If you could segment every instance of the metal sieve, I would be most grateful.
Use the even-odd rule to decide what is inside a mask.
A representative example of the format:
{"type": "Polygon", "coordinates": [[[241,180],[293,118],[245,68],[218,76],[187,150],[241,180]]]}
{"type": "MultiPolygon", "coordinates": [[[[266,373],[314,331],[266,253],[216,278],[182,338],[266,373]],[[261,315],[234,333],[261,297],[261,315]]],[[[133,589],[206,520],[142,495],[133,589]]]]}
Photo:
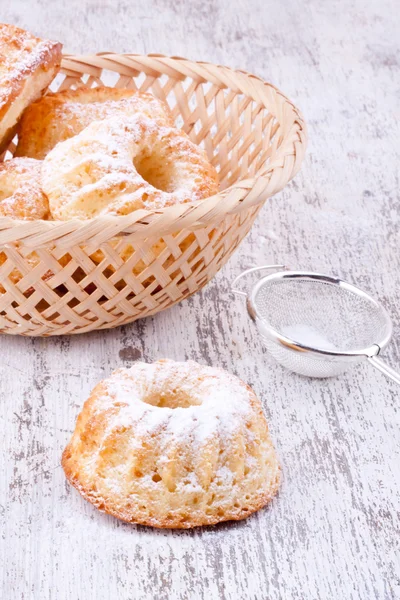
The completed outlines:
{"type": "Polygon", "coordinates": [[[281,265],[254,267],[241,273],[232,284],[232,292],[246,297],[248,312],[255,322],[269,352],[282,365],[292,371],[305,376],[323,378],[341,374],[351,366],[366,359],[376,368],[393,380],[400,384],[400,375],[377,357],[390,341],[393,329],[391,320],[386,310],[374,299],[358,288],[337,278],[310,272],[290,271],[281,265]],[[261,278],[247,293],[236,288],[237,284],[244,276],[262,270],[279,271],[261,278]]]}

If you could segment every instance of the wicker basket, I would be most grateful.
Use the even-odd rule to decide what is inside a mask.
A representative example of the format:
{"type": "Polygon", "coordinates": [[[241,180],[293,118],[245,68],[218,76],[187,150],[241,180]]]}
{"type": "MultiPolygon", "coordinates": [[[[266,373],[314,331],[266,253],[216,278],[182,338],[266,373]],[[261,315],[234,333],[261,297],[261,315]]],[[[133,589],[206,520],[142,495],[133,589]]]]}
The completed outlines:
{"type": "Polygon", "coordinates": [[[126,216],[101,216],[89,221],[50,222],[46,221],[23,222],[0,217],[0,251],[6,259],[0,267],[0,331],[5,333],[40,336],[78,333],[118,326],[152,314],[171,306],[197,291],[213,278],[249,231],[265,200],[283,188],[299,169],[306,148],[306,130],[301,114],[279,90],[252,75],[225,67],[156,55],[141,56],[104,54],[90,56],[64,56],[61,76],[57,76],[53,90],[82,86],[111,85],[150,92],[168,102],[178,125],[186,131],[194,142],[203,146],[219,173],[222,192],[200,203],[175,206],[159,211],[140,210],[126,216]],[[33,251],[41,261],[30,261],[33,251]],[[153,251],[162,244],[161,254],[153,251]],[[134,250],[125,253],[128,245],[134,250]]]}

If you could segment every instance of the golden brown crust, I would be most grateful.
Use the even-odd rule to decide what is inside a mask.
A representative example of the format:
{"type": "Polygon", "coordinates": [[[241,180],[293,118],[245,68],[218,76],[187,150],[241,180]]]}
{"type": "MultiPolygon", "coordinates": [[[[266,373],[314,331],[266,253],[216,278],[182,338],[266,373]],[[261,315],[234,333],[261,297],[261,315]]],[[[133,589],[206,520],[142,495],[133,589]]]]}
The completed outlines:
{"type": "Polygon", "coordinates": [[[18,145],[15,156],[27,156],[39,159],[43,159],[54,147],[58,143],[66,140],[78,134],[94,121],[121,114],[127,117],[140,113],[152,118],[165,125],[172,126],[173,120],[167,104],[147,93],[142,93],[126,89],[118,89],[101,86],[96,88],[80,88],[76,90],[67,90],[48,95],[31,105],[24,113],[19,130],[19,136],[18,145]]]}
{"type": "Polygon", "coordinates": [[[62,47],[61,43],[39,39],[28,32],[12,25],[0,24],[0,153],[5,149],[15,133],[16,127],[23,110],[33,101],[39,97],[51,82],[58,71],[61,63],[61,53],[62,47]]]}
{"type": "MultiPolygon", "coordinates": [[[[96,386],[79,415],[74,433],[62,456],[62,466],[69,481],[85,499],[102,511],[127,522],[162,528],[188,528],[244,518],[266,505],[278,491],[280,480],[280,469],[259,400],[248,386],[222,371],[191,363],[177,363],[163,360],[155,363],[147,378],[140,382],[141,362],[134,366],[134,376],[131,370],[121,369],[96,386]],[[156,388],[158,394],[165,388],[168,401],[168,380],[173,387],[174,402],[183,389],[186,393],[192,389],[192,383],[216,393],[217,411],[210,405],[203,414],[200,405],[190,405],[195,423],[186,419],[184,428],[179,430],[179,420],[182,416],[182,408],[167,409],[165,419],[153,411],[164,411],[166,404],[155,404],[157,398],[152,396],[152,386],[156,388]],[[119,379],[128,383],[135,376],[143,396],[140,405],[154,407],[147,422],[146,409],[138,413],[128,396],[116,393],[112,384],[119,379]],[[227,402],[231,392],[243,394],[243,405],[238,413],[227,411],[219,403],[218,388],[221,379],[227,386],[225,397],[227,402]],[[217,415],[222,422],[225,438],[210,424],[217,415]],[[209,436],[200,435],[200,445],[196,445],[196,432],[211,427],[209,436]],[[178,376],[183,369],[186,373],[183,379],[178,376]],[[132,419],[132,427],[128,426],[127,416],[132,419]],[[136,431],[134,423],[142,424],[136,431]],[[164,376],[169,368],[171,375],[164,376]],[[143,388],[143,381],[149,385],[143,388]]],[[[194,400],[197,391],[193,388],[194,400]]]]}
{"type": "Polygon", "coordinates": [[[246,510],[238,509],[221,517],[215,515],[211,517],[203,516],[205,517],[190,520],[183,523],[179,520],[169,519],[161,519],[151,518],[141,519],[139,515],[135,515],[130,512],[117,511],[113,505],[110,505],[103,499],[94,494],[92,490],[88,490],[81,486],[78,480],[72,476],[71,471],[68,465],[68,460],[64,456],[68,450],[68,446],[63,453],[61,463],[66,476],[69,482],[80,494],[84,499],[92,504],[102,513],[108,514],[125,522],[163,529],[190,529],[195,527],[215,525],[222,522],[229,521],[243,520],[264,507],[269,503],[278,492],[280,484],[280,468],[278,465],[278,470],[274,485],[270,487],[270,492],[260,496],[255,500],[246,504],[246,510]]]}

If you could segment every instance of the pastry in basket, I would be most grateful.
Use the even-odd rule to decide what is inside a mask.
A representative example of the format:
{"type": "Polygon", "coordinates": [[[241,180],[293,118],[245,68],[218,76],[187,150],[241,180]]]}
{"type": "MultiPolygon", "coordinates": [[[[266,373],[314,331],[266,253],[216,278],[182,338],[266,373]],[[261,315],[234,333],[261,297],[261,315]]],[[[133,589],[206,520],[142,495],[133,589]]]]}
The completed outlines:
{"type": "Polygon", "coordinates": [[[67,478],[83,497],[99,509],[125,521],[163,528],[186,528],[245,518],[268,503],[279,489],[280,469],[260,402],[250,387],[236,377],[220,369],[200,365],[192,361],[181,363],[168,360],[161,360],[153,364],[137,363],[129,369],[120,369],[96,386],[80,414],[71,440],[63,453],[62,464],[67,478]]]}
{"type": "Polygon", "coordinates": [[[118,116],[92,123],[78,135],[58,144],[43,160],[43,188],[49,199],[51,213],[54,219],[64,220],[76,218],[85,219],[107,214],[125,215],[139,209],[158,210],[172,205],[201,200],[218,192],[218,178],[214,167],[210,164],[204,151],[192,142],[183,131],[159,123],[142,115],[136,115],[130,118],[118,116]]]}
{"type": "Polygon", "coordinates": [[[15,133],[17,124],[23,111],[30,103],[39,98],[51,82],[58,71],[60,66],[62,45],[57,42],[43,40],[15,26],[0,23],[0,153],[4,151],[15,133]]]}
{"type": "Polygon", "coordinates": [[[0,165],[0,216],[7,216],[12,218],[25,220],[46,219],[49,217],[49,205],[47,197],[42,190],[41,177],[42,162],[34,159],[21,157],[8,160],[0,165]]]}
{"type": "MultiPolygon", "coordinates": [[[[117,116],[92,123],[78,135],[57,145],[43,160],[43,187],[49,198],[51,212],[54,218],[64,220],[75,218],[86,219],[103,214],[125,215],[141,208],[155,210],[176,204],[201,200],[218,192],[218,176],[203,150],[193,143],[183,131],[159,123],[142,115],[137,115],[128,119],[117,116]]],[[[157,258],[166,247],[164,240],[160,240],[147,251],[157,258]]],[[[134,263],[131,272],[137,275],[146,268],[145,261],[133,259],[134,263]]],[[[134,249],[128,244],[119,255],[125,263],[132,255],[134,249]]],[[[179,251],[183,252],[188,249],[194,240],[194,235],[190,234],[181,244],[179,251]]],[[[100,263],[103,257],[102,251],[91,254],[93,262],[100,263]]],[[[115,268],[106,264],[106,274],[113,274],[115,268]]],[[[163,266],[167,268],[173,259],[169,253],[168,261],[163,266]]],[[[116,241],[110,243],[113,248],[117,245],[116,241]]]]}
{"type": "Polygon", "coordinates": [[[46,155],[57,143],[77,135],[92,122],[98,120],[103,120],[115,115],[120,115],[128,117],[140,113],[152,118],[161,124],[173,125],[173,121],[167,104],[150,94],[137,92],[126,89],[115,89],[103,86],[95,88],[80,88],[76,90],[67,90],[48,95],[31,105],[24,113],[19,130],[18,145],[15,156],[26,156],[43,159],[46,155]]]}
{"type": "MultiPolygon", "coordinates": [[[[15,158],[4,162],[0,166],[0,217],[9,217],[24,220],[47,219],[49,215],[49,209],[48,200],[42,190],[41,181],[41,168],[42,162],[28,158],[15,158]]],[[[24,257],[28,265],[28,271],[39,263],[39,258],[35,252],[31,252],[24,257]]],[[[19,270],[15,268],[7,275],[13,283],[19,282],[23,275],[19,270]]],[[[7,260],[7,254],[0,252],[0,264],[2,267],[7,260]]],[[[0,292],[4,293],[4,287],[0,285],[0,292]]],[[[10,247],[9,252],[18,252],[10,247]]]]}

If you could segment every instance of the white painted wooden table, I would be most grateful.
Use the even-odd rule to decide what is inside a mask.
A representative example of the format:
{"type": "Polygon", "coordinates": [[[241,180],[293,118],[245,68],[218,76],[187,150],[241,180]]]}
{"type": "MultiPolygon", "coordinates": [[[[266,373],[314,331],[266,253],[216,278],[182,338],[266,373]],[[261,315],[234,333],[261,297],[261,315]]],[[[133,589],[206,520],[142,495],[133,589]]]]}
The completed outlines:
{"type": "MultiPolygon", "coordinates": [[[[285,372],[267,356],[240,300],[231,296],[228,283],[242,269],[255,264],[276,262],[338,274],[356,282],[381,299],[400,325],[400,227],[399,187],[400,89],[399,12],[397,0],[286,0],[220,0],[128,0],[0,0],[0,19],[26,27],[38,34],[64,41],[67,52],[117,51],[158,52],[202,59],[252,71],[281,87],[303,110],[309,125],[310,147],[303,169],[294,182],[266,205],[253,230],[225,269],[200,293],[172,309],[147,320],[117,330],[61,339],[26,339],[1,336],[0,491],[0,597],[5,600],[212,599],[364,600],[400,598],[399,541],[400,537],[399,388],[366,366],[333,381],[311,381],[285,372]],[[246,521],[187,532],[160,531],[123,524],[96,511],[67,485],[59,465],[61,452],[72,431],[78,411],[93,385],[114,368],[140,358],[149,361],[162,357],[196,360],[230,369],[253,386],[262,399],[283,465],[282,491],[270,507],[246,521]]],[[[397,339],[386,353],[390,364],[400,367],[400,326],[396,326],[397,339]]]]}

